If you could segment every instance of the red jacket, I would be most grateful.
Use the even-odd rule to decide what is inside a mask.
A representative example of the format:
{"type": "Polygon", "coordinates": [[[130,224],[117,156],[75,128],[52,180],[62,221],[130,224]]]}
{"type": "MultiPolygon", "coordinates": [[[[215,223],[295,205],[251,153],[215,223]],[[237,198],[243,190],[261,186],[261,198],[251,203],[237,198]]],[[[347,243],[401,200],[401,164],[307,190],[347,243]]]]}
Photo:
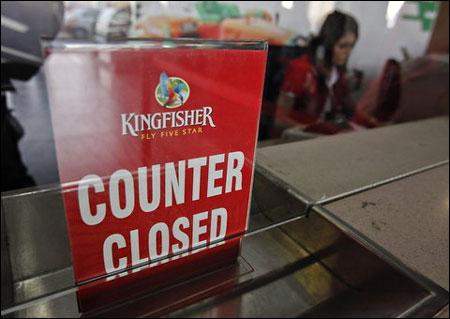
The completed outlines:
{"type": "Polygon", "coordinates": [[[331,101],[332,111],[338,111],[351,112],[353,109],[353,104],[350,95],[350,89],[344,72],[339,71],[338,80],[333,86],[333,91],[331,95],[327,86],[319,80],[319,73],[316,68],[311,62],[307,55],[304,55],[289,62],[286,70],[283,82],[281,87],[281,91],[288,94],[293,94],[296,98],[294,110],[309,117],[317,118],[322,114],[328,97],[330,97],[331,101]]]}

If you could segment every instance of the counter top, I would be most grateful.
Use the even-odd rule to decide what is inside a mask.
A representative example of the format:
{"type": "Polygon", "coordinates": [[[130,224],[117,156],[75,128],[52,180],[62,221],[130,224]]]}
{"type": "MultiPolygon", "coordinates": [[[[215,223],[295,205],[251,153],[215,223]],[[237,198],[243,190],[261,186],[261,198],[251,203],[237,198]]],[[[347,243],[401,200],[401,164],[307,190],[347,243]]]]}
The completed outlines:
{"type": "Polygon", "coordinates": [[[257,170],[300,199],[306,201],[312,208],[325,210],[335,216],[352,229],[389,253],[399,262],[449,291],[449,168],[448,164],[449,150],[449,117],[436,118],[375,129],[261,148],[257,152],[257,170]]]}
{"type": "Polygon", "coordinates": [[[408,267],[430,279],[447,290],[449,289],[449,164],[415,175],[400,180],[323,206],[330,212],[368,238],[375,242],[397,258],[408,267]]]}
{"type": "Polygon", "coordinates": [[[449,125],[448,116],[427,120],[350,133],[318,138],[310,140],[260,148],[257,152],[256,169],[270,175],[277,180],[287,188],[302,195],[312,201],[326,202],[349,192],[372,185],[400,175],[448,160],[449,156],[449,125]]]}

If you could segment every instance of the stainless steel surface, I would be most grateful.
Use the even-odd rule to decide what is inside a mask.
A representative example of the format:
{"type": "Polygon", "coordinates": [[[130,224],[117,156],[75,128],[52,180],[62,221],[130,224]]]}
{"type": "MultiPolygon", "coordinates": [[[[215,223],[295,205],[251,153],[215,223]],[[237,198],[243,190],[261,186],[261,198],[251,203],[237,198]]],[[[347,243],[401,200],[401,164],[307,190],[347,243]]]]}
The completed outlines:
{"type": "MultiPolygon", "coordinates": [[[[260,150],[258,159],[259,171],[255,178],[248,234],[243,238],[241,259],[238,263],[180,284],[123,303],[119,302],[85,316],[188,316],[192,317],[271,316],[381,316],[433,316],[448,304],[448,292],[429,280],[430,275],[397,256],[382,239],[405,242],[410,238],[373,237],[358,227],[358,222],[372,229],[373,215],[361,216],[361,196],[368,196],[364,209],[371,210],[373,201],[383,210],[377,217],[385,222],[381,213],[395,212],[395,208],[407,211],[407,204],[414,206],[418,200],[434,214],[440,214],[430,199],[445,199],[442,194],[447,190],[447,208],[439,211],[446,214],[448,231],[448,167],[431,168],[448,159],[448,117],[341,136],[270,147],[260,150]],[[409,179],[420,179],[428,175],[424,186],[430,193],[426,197],[423,188],[412,189],[408,184],[409,179]],[[344,210],[342,217],[334,213],[341,201],[355,209],[344,210]],[[335,202],[324,207],[315,204],[323,202],[321,188],[325,190],[325,199],[337,198],[335,202]],[[363,193],[361,187],[374,184],[379,187],[363,193]],[[392,189],[392,201],[384,194],[383,188],[392,189]],[[384,181],[391,183],[384,186],[377,184],[384,181]],[[411,172],[417,175],[404,179],[411,172]],[[428,172],[418,174],[424,168],[428,172]],[[399,200],[399,194],[406,196],[399,200]]],[[[62,200],[58,191],[54,190],[7,197],[2,197],[2,291],[10,291],[13,306],[22,304],[22,310],[7,315],[14,317],[71,317],[79,315],[74,290],[62,200]],[[4,258],[4,252],[12,258],[4,258]]],[[[407,220],[412,221],[418,216],[397,214],[392,220],[394,230],[407,220]]],[[[4,297],[2,293],[2,316],[5,310],[4,297]]]]}
{"type": "Polygon", "coordinates": [[[6,226],[6,234],[14,283],[55,271],[72,266],[70,257],[64,210],[61,194],[54,192],[40,194],[31,194],[27,196],[11,197],[2,197],[2,214],[4,215],[6,226]]]}
{"type": "Polygon", "coordinates": [[[182,317],[208,317],[213,316],[246,317],[302,316],[311,317],[319,316],[324,317],[334,316],[357,317],[394,317],[410,311],[409,316],[434,314],[437,308],[446,303],[445,297],[440,299],[399,272],[348,237],[316,213],[311,213],[310,220],[303,219],[249,238],[244,240],[242,255],[255,270],[249,284],[245,284],[246,278],[241,278],[241,284],[231,291],[227,291],[184,309],[174,312],[169,316],[182,317]],[[435,303],[423,313],[424,308],[414,308],[423,301],[426,308],[435,303]],[[311,220],[317,228],[308,232],[303,231],[309,229],[311,220]]]}
{"type": "Polygon", "coordinates": [[[75,294],[73,293],[62,297],[51,299],[51,300],[34,305],[22,310],[14,312],[12,315],[8,315],[9,317],[18,318],[75,318],[80,316],[78,310],[78,306],[75,294]]]}
{"type": "Polygon", "coordinates": [[[256,218],[249,218],[248,232],[252,232],[289,219],[298,216],[304,216],[307,212],[308,206],[304,201],[298,200],[271,181],[268,180],[265,176],[258,172],[255,172],[253,186],[254,191],[252,194],[251,209],[250,214],[256,218]],[[258,216],[264,215],[264,219],[259,219],[258,216]]]}
{"type": "MultiPolygon", "coordinates": [[[[212,316],[227,317],[318,316],[395,316],[405,314],[409,316],[424,315],[432,316],[448,302],[448,298],[439,291],[430,290],[390,265],[360,244],[317,212],[312,211],[309,217],[297,220],[244,237],[241,255],[242,260],[238,265],[209,274],[123,303],[118,302],[101,310],[89,313],[84,316],[107,317],[167,316],[182,317],[205,317],[212,316]]],[[[20,311],[13,313],[12,317],[52,317],[56,316],[67,317],[80,315],[77,311],[76,295],[72,293],[58,298],[51,298],[20,311]]],[[[15,285],[16,296],[35,297],[46,291],[52,291],[73,280],[70,268],[26,281],[15,285]]],[[[269,225],[272,219],[277,219],[277,211],[283,216],[301,216],[305,211],[296,212],[289,209],[303,208],[303,204],[296,206],[285,196],[284,206],[282,200],[273,208],[270,204],[266,210],[252,210],[251,220],[254,229],[269,225]]],[[[277,194],[276,185],[260,180],[266,187],[255,187],[255,194],[263,190],[265,194],[277,194]]]]}
{"type": "MultiPolygon", "coordinates": [[[[74,287],[68,239],[66,232],[65,215],[59,187],[25,189],[2,194],[2,228],[6,228],[2,233],[2,310],[13,307],[12,310],[26,308],[32,305],[40,304],[52,295],[74,287]],[[23,230],[22,224],[26,224],[27,229],[23,230]],[[8,264],[12,259],[13,265],[8,264]]],[[[305,213],[305,208],[303,203],[293,200],[283,192],[267,184],[262,177],[255,177],[255,186],[260,190],[253,202],[251,213],[257,217],[249,219],[249,231],[263,230],[273,224],[305,213]],[[270,218],[259,218],[261,210],[265,211],[270,218]]]]}
{"type": "Polygon", "coordinates": [[[119,40],[106,43],[98,42],[92,42],[68,40],[56,40],[50,39],[51,42],[45,44],[54,50],[66,50],[101,51],[123,49],[144,49],[179,48],[212,49],[230,49],[241,50],[245,49],[250,50],[267,50],[268,46],[268,42],[261,40],[245,40],[223,39],[219,40],[213,39],[174,38],[161,39],[160,38],[130,38],[123,40],[119,40]]]}
{"type": "Polygon", "coordinates": [[[14,299],[13,298],[14,291],[13,290],[13,286],[12,271],[10,261],[9,249],[8,249],[6,225],[3,212],[2,211],[1,218],[1,305],[2,309],[6,308],[13,304],[14,299]]]}
{"type": "Polygon", "coordinates": [[[69,267],[43,275],[14,283],[15,301],[17,303],[22,303],[33,299],[38,298],[51,292],[62,291],[74,287],[74,277],[72,268],[69,267]]]}
{"type": "Polygon", "coordinates": [[[395,177],[403,174],[448,160],[449,156],[449,127],[448,116],[427,120],[352,133],[262,148],[257,151],[256,169],[278,182],[281,186],[298,194],[313,202],[322,201],[339,196],[395,177]]]}
{"type": "Polygon", "coordinates": [[[325,208],[362,234],[381,246],[409,267],[429,278],[448,291],[449,287],[449,166],[445,165],[366,192],[343,199],[325,206],[325,208]]]}

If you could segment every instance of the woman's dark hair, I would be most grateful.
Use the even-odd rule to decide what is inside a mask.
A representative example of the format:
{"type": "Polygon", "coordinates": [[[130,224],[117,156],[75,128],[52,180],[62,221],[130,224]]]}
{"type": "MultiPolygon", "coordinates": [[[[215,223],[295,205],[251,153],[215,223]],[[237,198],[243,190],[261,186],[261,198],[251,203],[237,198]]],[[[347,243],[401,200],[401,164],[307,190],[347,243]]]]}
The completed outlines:
{"type": "Polygon", "coordinates": [[[335,11],[328,15],[322,26],[318,36],[313,38],[310,42],[309,47],[309,54],[314,64],[317,64],[318,50],[323,50],[322,62],[326,68],[330,68],[332,66],[333,54],[333,48],[337,41],[347,33],[353,33],[358,39],[358,22],[351,16],[338,11],[335,11]]]}

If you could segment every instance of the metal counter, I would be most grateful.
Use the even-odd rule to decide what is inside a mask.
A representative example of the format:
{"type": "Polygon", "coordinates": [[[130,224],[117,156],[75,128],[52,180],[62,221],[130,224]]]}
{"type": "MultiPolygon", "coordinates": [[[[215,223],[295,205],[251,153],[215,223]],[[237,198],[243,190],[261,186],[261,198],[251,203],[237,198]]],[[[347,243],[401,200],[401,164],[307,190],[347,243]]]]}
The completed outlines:
{"type": "Polygon", "coordinates": [[[172,317],[314,317],[318,316],[355,317],[415,317],[435,315],[448,304],[448,192],[448,117],[379,129],[263,148],[258,150],[249,229],[242,239],[241,257],[233,264],[188,281],[90,312],[81,315],[78,311],[61,198],[57,191],[36,191],[2,197],[2,317],[72,317],[76,316],[127,317],[167,316],[172,317]],[[431,244],[446,234],[447,238],[436,244],[435,250],[423,251],[431,244]],[[435,233],[419,244],[420,232],[435,233]],[[429,215],[417,215],[422,207],[429,215]],[[447,261],[447,277],[442,269],[447,261]],[[421,248],[416,251],[406,249],[412,247],[421,248]]]}

